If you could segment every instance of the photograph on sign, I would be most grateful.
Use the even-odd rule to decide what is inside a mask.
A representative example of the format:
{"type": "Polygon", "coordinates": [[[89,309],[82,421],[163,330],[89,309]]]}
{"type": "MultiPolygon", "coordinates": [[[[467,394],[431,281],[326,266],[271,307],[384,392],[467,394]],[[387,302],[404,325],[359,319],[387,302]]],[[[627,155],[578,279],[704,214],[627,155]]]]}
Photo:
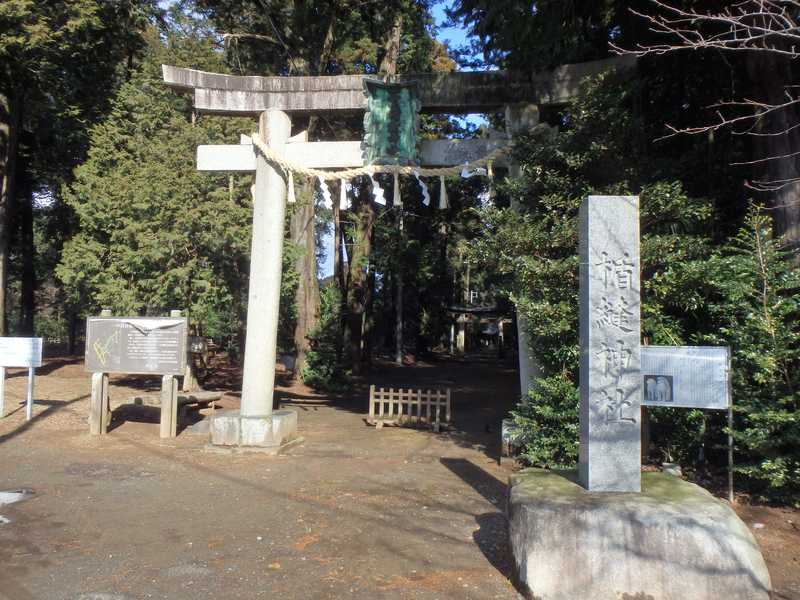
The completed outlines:
{"type": "Polygon", "coordinates": [[[658,403],[669,404],[673,403],[672,389],[673,385],[673,380],[672,376],[666,375],[644,375],[644,385],[646,402],[654,404],[658,403]]]}
{"type": "Polygon", "coordinates": [[[186,318],[141,318],[91,317],[87,320],[86,336],[85,371],[113,373],[179,375],[183,374],[186,366],[187,328],[186,318]]]}
{"type": "Polygon", "coordinates": [[[643,404],[647,406],[662,406],[707,409],[727,409],[730,403],[729,378],[729,348],[722,347],[685,346],[681,347],[663,346],[641,346],[641,369],[644,387],[643,404]]]}

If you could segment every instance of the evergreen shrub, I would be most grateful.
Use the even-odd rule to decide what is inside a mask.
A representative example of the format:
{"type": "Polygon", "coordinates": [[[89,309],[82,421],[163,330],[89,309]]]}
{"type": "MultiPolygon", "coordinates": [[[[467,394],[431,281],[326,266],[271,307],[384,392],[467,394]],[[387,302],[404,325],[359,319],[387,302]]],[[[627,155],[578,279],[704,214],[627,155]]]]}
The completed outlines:
{"type": "Polygon", "coordinates": [[[336,392],[344,390],[349,372],[343,366],[339,350],[341,342],[341,297],[336,286],[330,285],[320,289],[320,317],[316,328],[309,334],[310,348],[306,356],[306,363],[301,374],[302,379],[305,384],[319,390],[336,392]]]}
{"type": "MultiPolygon", "coordinates": [[[[638,194],[641,202],[642,343],[664,345],[726,345],[732,348],[737,480],[761,498],[797,504],[800,490],[800,414],[800,311],[797,298],[800,287],[797,270],[770,235],[769,220],[755,207],[749,211],[738,197],[702,197],[686,192],[688,186],[698,190],[697,179],[680,158],[652,146],[649,131],[637,107],[640,96],[639,83],[611,73],[585,83],[584,90],[561,119],[559,131],[542,125],[516,144],[515,155],[523,176],[500,187],[500,194],[510,198],[515,209],[490,207],[483,210],[484,235],[471,246],[471,259],[505,282],[505,290],[527,322],[532,351],[540,363],[541,377],[512,413],[523,432],[525,460],[547,467],[574,467],[578,454],[578,208],[588,194],[638,194]]],[[[649,408],[652,460],[679,461],[691,473],[701,468],[721,473],[726,466],[727,421],[724,412],[649,408]]]]}

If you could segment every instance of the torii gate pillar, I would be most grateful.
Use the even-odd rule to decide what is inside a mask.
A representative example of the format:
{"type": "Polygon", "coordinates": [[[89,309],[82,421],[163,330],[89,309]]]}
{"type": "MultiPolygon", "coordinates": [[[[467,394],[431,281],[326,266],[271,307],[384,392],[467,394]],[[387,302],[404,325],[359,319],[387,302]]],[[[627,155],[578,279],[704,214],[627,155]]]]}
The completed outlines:
{"type": "MultiPolygon", "coordinates": [[[[243,417],[257,417],[268,416],[272,413],[282,261],[287,189],[283,176],[278,173],[259,152],[257,156],[254,195],[247,320],[247,332],[245,348],[241,411],[243,417]]],[[[269,147],[283,154],[285,144],[290,136],[291,122],[287,114],[278,110],[268,110],[261,114],[259,121],[259,133],[269,147]]]]}
{"type": "MultiPolygon", "coordinates": [[[[213,445],[247,447],[277,451],[281,445],[297,437],[297,414],[293,411],[273,411],[274,384],[286,205],[287,187],[282,174],[275,170],[259,152],[256,158],[256,171],[253,198],[253,215],[246,337],[241,407],[240,411],[222,413],[211,423],[211,437],[213,445]]],[[[259,133],[269,147],[281,153],[290,136],[291,124],[289,116],[280,110],[271,109],[261,113],[259,120],[259,133]]]]}

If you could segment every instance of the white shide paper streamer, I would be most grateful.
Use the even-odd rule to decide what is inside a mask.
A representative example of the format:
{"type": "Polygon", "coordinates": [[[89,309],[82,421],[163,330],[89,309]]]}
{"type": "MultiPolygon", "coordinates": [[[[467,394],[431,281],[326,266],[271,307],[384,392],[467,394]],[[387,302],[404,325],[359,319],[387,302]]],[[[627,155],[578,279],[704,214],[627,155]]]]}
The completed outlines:
{"type": "Polygon", "coordinates": [[[426,184],[422,180],[419,175],[415,170],[414,175],[418,182],[420,186],[423,196],[423,206],[430,206],[430,195],[429,190],[426,184]]]}
{"type": "Polygon", "coordinates": [[[321,178],[319,178],[320,190],[322,195],[323,201],[323,205],[326,209],[333,210],[333,204],[332,200],[331,193],[325,181],[321,178]]]}
{"type": "Polygon", "coordinates": [[[348,209],[350,206],[348,195],[349,188],[350,186],[348,182],[344,180],[340,180],[340,200],[339,209],[343,211],[348,209]]]}
{"type": "Polygon", "coordinates": [[[386,201],[383,189],[372,175],[369,175],[370,179],[373,189],[373,198],[376,204],[384,206],[386,205],[386,201]]]}

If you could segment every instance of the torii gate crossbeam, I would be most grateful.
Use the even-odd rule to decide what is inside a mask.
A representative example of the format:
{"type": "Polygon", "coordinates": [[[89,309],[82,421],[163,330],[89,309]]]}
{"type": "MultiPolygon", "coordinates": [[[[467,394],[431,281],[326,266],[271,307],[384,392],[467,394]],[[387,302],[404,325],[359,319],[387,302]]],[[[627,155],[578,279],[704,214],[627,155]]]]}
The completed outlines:
{"type": "MultiPolygon", "coordinates": [[[[194,91],[194,108],[200,112],[241,116],[255,116],[267,109],[274,108],[290,113],[363,112],[366,108],[366,99],[363,90],[363,80],[375,76],[351,75],[309,77],[271,77],[226,75],[164,65],[162,69],[165,83],[176,90],[194,91]]],[[[497,111],[510,104],[558,105],[567,103],[576,94],[583,79],[613,68],[630,68],[635,62],[635,57],[623,56],[601,60],[560,66],[554,70],[530,75],[496,71],[410,74],[392,76],[391,81],[402,83],[416,82],[423,112],[460,114],[497,111]]]]}

